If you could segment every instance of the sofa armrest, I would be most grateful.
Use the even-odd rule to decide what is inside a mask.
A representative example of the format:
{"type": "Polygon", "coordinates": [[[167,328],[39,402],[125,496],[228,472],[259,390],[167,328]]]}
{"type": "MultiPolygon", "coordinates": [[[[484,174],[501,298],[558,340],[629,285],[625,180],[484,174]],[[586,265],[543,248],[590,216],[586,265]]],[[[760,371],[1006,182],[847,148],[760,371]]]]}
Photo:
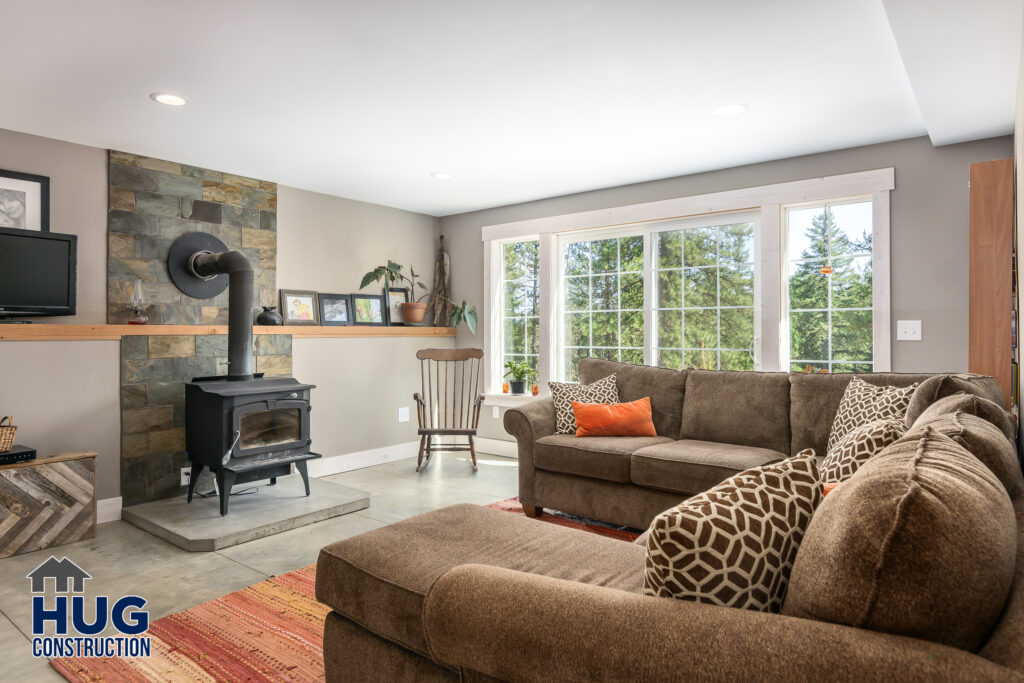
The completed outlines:
{"type": "Polygon", "coordinates": [[[516,438],[518,447],[519,499],[523,505],[535,505],[534,488],[535,471],[533,461],[533,444],[538,439],[555,433],[555,412],[553,400],[549,398],[531,400],[520,406],[506,410],[503,420],[504,427],[508,433],[516,438]]]}
{"type": "Polygon", "coordinates": [[[424,626],[431,655],[438,663],[507,680],[526,681],[828,680],[887,681],[896,680],[1024,680],[1020,674],[971,653],[935,643],[844,626],[778,615],[648,596],[482,565],[462,565],[449,570],[436,581],[425,599],[424,626]]]}

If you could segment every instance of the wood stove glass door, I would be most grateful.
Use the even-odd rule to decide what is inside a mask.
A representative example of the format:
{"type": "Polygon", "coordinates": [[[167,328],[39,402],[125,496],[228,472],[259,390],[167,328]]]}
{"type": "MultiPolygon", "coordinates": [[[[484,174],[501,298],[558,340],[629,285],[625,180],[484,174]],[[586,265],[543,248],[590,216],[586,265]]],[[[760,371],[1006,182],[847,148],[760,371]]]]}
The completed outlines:
{"type": "Polygon", "coordinates": [[[294,401],[290,400],[276,401],[271,400],[253,403],[239,407],[235,410],[233,420],[235,430],[240,433],[236,452],[238,456],[251,455],[273,451],[288,450],[306,445],[309,432],[309,405],[304,401],[294,401]]]}

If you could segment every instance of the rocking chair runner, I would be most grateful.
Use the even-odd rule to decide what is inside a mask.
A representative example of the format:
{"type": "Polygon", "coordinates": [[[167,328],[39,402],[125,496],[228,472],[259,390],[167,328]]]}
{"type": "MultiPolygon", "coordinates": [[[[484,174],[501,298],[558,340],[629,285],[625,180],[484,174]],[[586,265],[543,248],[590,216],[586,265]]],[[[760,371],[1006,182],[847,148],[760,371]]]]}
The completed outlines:
{"type": "Polygon", "coordinates": [[[471,454],[473,470],[477,471],[476,451],[473,439],[476,434],[484,396],[478,392],[481,381],[483,350],[472,348],[468,349],[422,349],[415,354],[421,363],[421,393],[415,393],[413,397],[417,404],[420,444],[416,471],[421,471],[428,465],[432,452],[445,451],[454,452],[467,451],[471,454]],[[434,436],[468,436],[468,444],[434,444],[434,436]]]}

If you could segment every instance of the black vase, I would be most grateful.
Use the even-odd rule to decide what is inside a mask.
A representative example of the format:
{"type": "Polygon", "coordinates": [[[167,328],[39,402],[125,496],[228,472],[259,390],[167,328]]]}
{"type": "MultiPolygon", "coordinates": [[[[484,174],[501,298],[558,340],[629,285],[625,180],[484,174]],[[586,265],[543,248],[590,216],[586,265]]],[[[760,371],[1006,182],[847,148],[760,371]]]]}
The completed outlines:
{"type": "Polygon", "coordinates": [[[276,310],[277,306],[264,306],[262,311],[257,317],[256,321],[258,325],[269,326],[278,326],[283,325],[283,318],[276,310]]]}
{"type": "Polygon", "coordinates": [[[525,394],[525,380],[510,380],[510,389],[512,394],[525,394]]]}

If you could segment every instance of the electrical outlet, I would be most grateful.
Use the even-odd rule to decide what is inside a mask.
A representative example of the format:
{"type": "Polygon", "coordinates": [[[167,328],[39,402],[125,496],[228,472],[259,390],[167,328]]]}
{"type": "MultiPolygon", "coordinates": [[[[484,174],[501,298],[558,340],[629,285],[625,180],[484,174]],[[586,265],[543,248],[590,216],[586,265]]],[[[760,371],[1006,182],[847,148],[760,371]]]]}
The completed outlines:
{"type": "Polygon", "coordinates": [[[188,486],[191,473],[191,467],[182,467],[180,473],[180,486],[188,486]]]}
{"type": "Polygon", "coordinates": [[[899,320],[897,323],[897,340],[904,341],[920,341],[922,338],[922,324],[920,320],[899,320]]]}
{"type": "Polygon", "coordinates": [[[495,419],[499,419],[500,415],[500,408],[497,406],[492,406],[492,418],[495,419]]]}
{"type": "Polygon", "coordinates": [[[409,422],[410,418],[410,407],[400,407],[398,411],[398,422],[400,423],[409,422]]]}

